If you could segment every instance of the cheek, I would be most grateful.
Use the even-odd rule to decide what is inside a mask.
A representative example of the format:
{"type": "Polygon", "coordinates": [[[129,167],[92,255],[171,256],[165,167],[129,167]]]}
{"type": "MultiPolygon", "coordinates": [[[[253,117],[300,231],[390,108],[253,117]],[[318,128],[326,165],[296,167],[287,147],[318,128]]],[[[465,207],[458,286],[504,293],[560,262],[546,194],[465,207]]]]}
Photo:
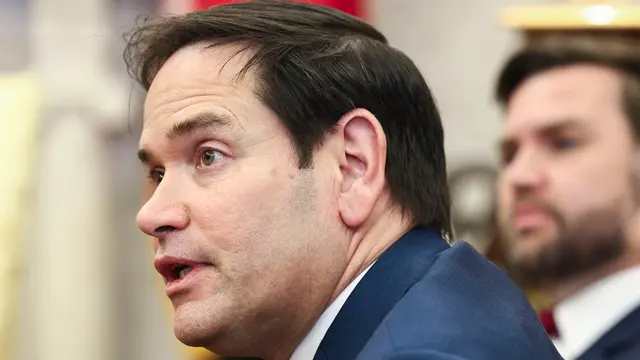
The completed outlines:
{"type": "Polygon", "coordinates": [[[258,236],[261,232],[258,225],[269,221],[276,206],[280,189],[274,184],[243,181],[237,181],[227,186],[204,190],[209,194],[202,197],[198,212],[201,216],[194,216],[194,220],[201,229],[208,234],[209,240],[222,250],[233,252],[260,241],[258,236]],[[251,242],[247,243],[248,239],[241,238],[251,238],[251,242]]]}
{"type": "Polygon", "coordinates": [[[505,221],[512,206],[512,193],[510,189],[503,180],[499,178],[496,184],[497,206],[497,216],[499,221],[505,221]]]}
{"type": "Polygon", "coordinates": [[[213,184],[201,187],[197,190],[201,196],[195,199],[192,210],[192,221],[209,244],[219,252],[220,261],[244,261],[246,266],[253,262],[256,267],[261,259],[278,247],[279,233],[285,231],[287,226],[294,226],[297,222],[287,219],[290,215],[291,181],[285,171],[265,170],[258,166],[250,168],[243,166],[244,171],[238,171],[213,184]]]}
{"type": "Polygon", "coordinates": [[[550,196],[550,200],[569,221],[583,213],[610,206],[624,194],[628,187],[628,178],[619,167],[608,165],[600,162],[590,164],[586,162],[574,165],[584,165],[581,167],[575,166],[562,169],[552,181],[553,187],[550,196]]]}

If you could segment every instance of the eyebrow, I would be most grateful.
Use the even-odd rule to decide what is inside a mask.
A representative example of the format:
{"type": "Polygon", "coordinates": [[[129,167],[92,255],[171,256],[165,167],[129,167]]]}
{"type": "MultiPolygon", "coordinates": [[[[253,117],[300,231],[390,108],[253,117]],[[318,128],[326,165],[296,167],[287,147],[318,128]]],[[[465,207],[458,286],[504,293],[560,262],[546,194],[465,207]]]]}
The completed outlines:
{"type": "Polygon", "coordinates": [[[540,129],[539,133],[547,136],[563,132],[568,130],[575,129],[579,129],[584,128],[579,121],[572,119],[566,119],[544,127],[540,129]]]}
{"type": "MultiPolygon", "coordinates": [[[[559,133],[568,129],[580,127],[580,122],[575,119],[569,118],[565,118],[561,120],[550,124],[541,126],[535,130],[535,134],[540,134],[544,136],[549,136],[554,134],[559,133]]],[[[515,146],[516,140],[510,136],[503,136],[499,141],[499,149],[502,153],[515,146]]]]}
{"type": "Polygon", "coordinates": [[[209,112],[204,112],[186,119],[173,125],[166,133],[166,137],[171,140],[176,138],[188,136],[199,130],[206,129],[214,129],[216,130],[230,126],[231,120],[229,117],[209,112]]]}
{"type": "MultiPolygon", "coordinates": [[[[204,112],[190,117],[173,125],[165,134],[166,138],[170,140],[173,140],[177,138],[186,137],[200,130],[207,129],[212,131],[227,128],[232,124],[232,120],[229,116],[208,112],[204,112]]],[[[153,156],[148,150],[140,149],[138,152],[138,158],[143,164],[147,164],[152,160],[153,156]]]]}
{"type": "Polygon", "coordinates": [[[151,162],[152,156],[148,151],[143,149],[139,149],[137,153],[137,156],[140,162],[145,165],[149,164],[151,162]]]}

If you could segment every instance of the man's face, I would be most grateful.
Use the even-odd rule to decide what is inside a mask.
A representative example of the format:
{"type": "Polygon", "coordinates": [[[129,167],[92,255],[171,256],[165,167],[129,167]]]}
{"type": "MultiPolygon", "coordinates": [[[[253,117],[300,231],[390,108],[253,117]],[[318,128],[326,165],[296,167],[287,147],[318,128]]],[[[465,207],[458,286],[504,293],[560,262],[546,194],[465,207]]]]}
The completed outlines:
{"type": "MultiPolygon", "coordinates": [[[[255,95],[251,73],[239,81],[232,79],[247,60],[243,54],[235,56],[238,48],[222,47],[207,50],[193,46],[181,50],[169,59],[154,79],[146,100],[140,157],[145,164],[155,189],[152,196],[139,212],[136,222],[143,231],[157,238],[156,266],[168,281],[167,291],[175,310],[175,331],[178,338],[188,345],[207,347],[223,354],[265,346],[258,342],[281,336],[274,329],[287,328],[287,324],[312,323],[328,300],[346,265],[349,245],[335,205],[340,190],[333,171],[328,170],[328,159],[321,149],[316,152],[312,169],[299,169],[296,154],[287,132],[278,119],[255,95]]],[[[291,332],[300,331],[292,325],[291,332]]]]}
{"type": "Polygon", "coordinates": [[[624,240],[628,219],[635,210],[634,188],[632,170],[634,144],[631,130],[622,105],[622,77],[614,71],[601,67],[586,65],[576,65],[554,69],[538,74],[525,81],[516,91],[507,105],[504,132],[500,150],[503,162],[499,183],[499,219],[508,262],[515,274],[532,283],[559,281],[595,268],[620,256],[625,246],[624,240]]]}

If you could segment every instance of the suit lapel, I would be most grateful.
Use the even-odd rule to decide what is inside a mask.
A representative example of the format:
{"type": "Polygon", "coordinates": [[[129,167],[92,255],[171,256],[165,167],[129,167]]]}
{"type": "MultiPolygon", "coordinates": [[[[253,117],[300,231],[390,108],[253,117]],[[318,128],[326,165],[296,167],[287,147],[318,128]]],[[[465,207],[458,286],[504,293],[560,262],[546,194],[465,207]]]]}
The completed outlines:
{"type": "Polygon", "coordinates": [[[423,228],[415,228],[400,239],[385,252],[370,269],[358,284],[345,303],[323,339],[313,360],[350,360],[355,359],[368,340],[387,314],[409,289],[425,275],[438,255],[450,246],[442,238],[439,232],[423,228]]]}
{"type": "Polygon", "coordinates": [[[612,328],[579,358],[579,360],[614,359],[619,355],[632,348],[640,346],[640,307],[638,307],[612,328]]]}

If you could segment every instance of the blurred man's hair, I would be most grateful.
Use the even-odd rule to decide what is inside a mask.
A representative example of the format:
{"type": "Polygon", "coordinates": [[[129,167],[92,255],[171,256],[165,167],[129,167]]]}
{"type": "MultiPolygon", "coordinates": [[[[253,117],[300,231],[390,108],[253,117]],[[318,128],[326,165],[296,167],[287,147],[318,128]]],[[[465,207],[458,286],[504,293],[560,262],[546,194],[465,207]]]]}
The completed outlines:
{"type": "Polygon", "coordinates": [[[250,52],[250,58],[238,75],[239,79],[252,69],[258,81],[257,96],[276,113],[288,131],[297,151],[301,168],[312,167],[313,151],[334,128],[338,120],[355,107],[368,109],[378,118],[385,132],[388,144],[386,174],[391,198],[416,225],[437,227],[447,235],[451,235],[450,204],[443,141],[443,130],[439,114],[429,89],[419,70],[407,56],[388,45],[384,36],[366,22],[331,8],[295,2],[262,0],[221,5],[182,16],[155,19],[142,24],[129,35],[125,56],[130,74],[148,90],[156,74],[170,56],[183,47],[203,42],[211,48],[229,44],[239,45],[250,52]]]}
{"type": "Polygon", "coordinates": [[[569,33],[562,35],[550,35],[542,36],[513,55],[508,61],[500,73],[496,91],[497,100],[502,106],[506,106],[514,93],[524,82],[534,76],[550,70],[573,65],[587,64],[605,67],[619,71],[624,77],[623,90],[623,101],[622,105],[631,125],[636,137],[640,139],[640,41],[629,36],[615,35],[599,35],[587,33],[569,33]]]}

